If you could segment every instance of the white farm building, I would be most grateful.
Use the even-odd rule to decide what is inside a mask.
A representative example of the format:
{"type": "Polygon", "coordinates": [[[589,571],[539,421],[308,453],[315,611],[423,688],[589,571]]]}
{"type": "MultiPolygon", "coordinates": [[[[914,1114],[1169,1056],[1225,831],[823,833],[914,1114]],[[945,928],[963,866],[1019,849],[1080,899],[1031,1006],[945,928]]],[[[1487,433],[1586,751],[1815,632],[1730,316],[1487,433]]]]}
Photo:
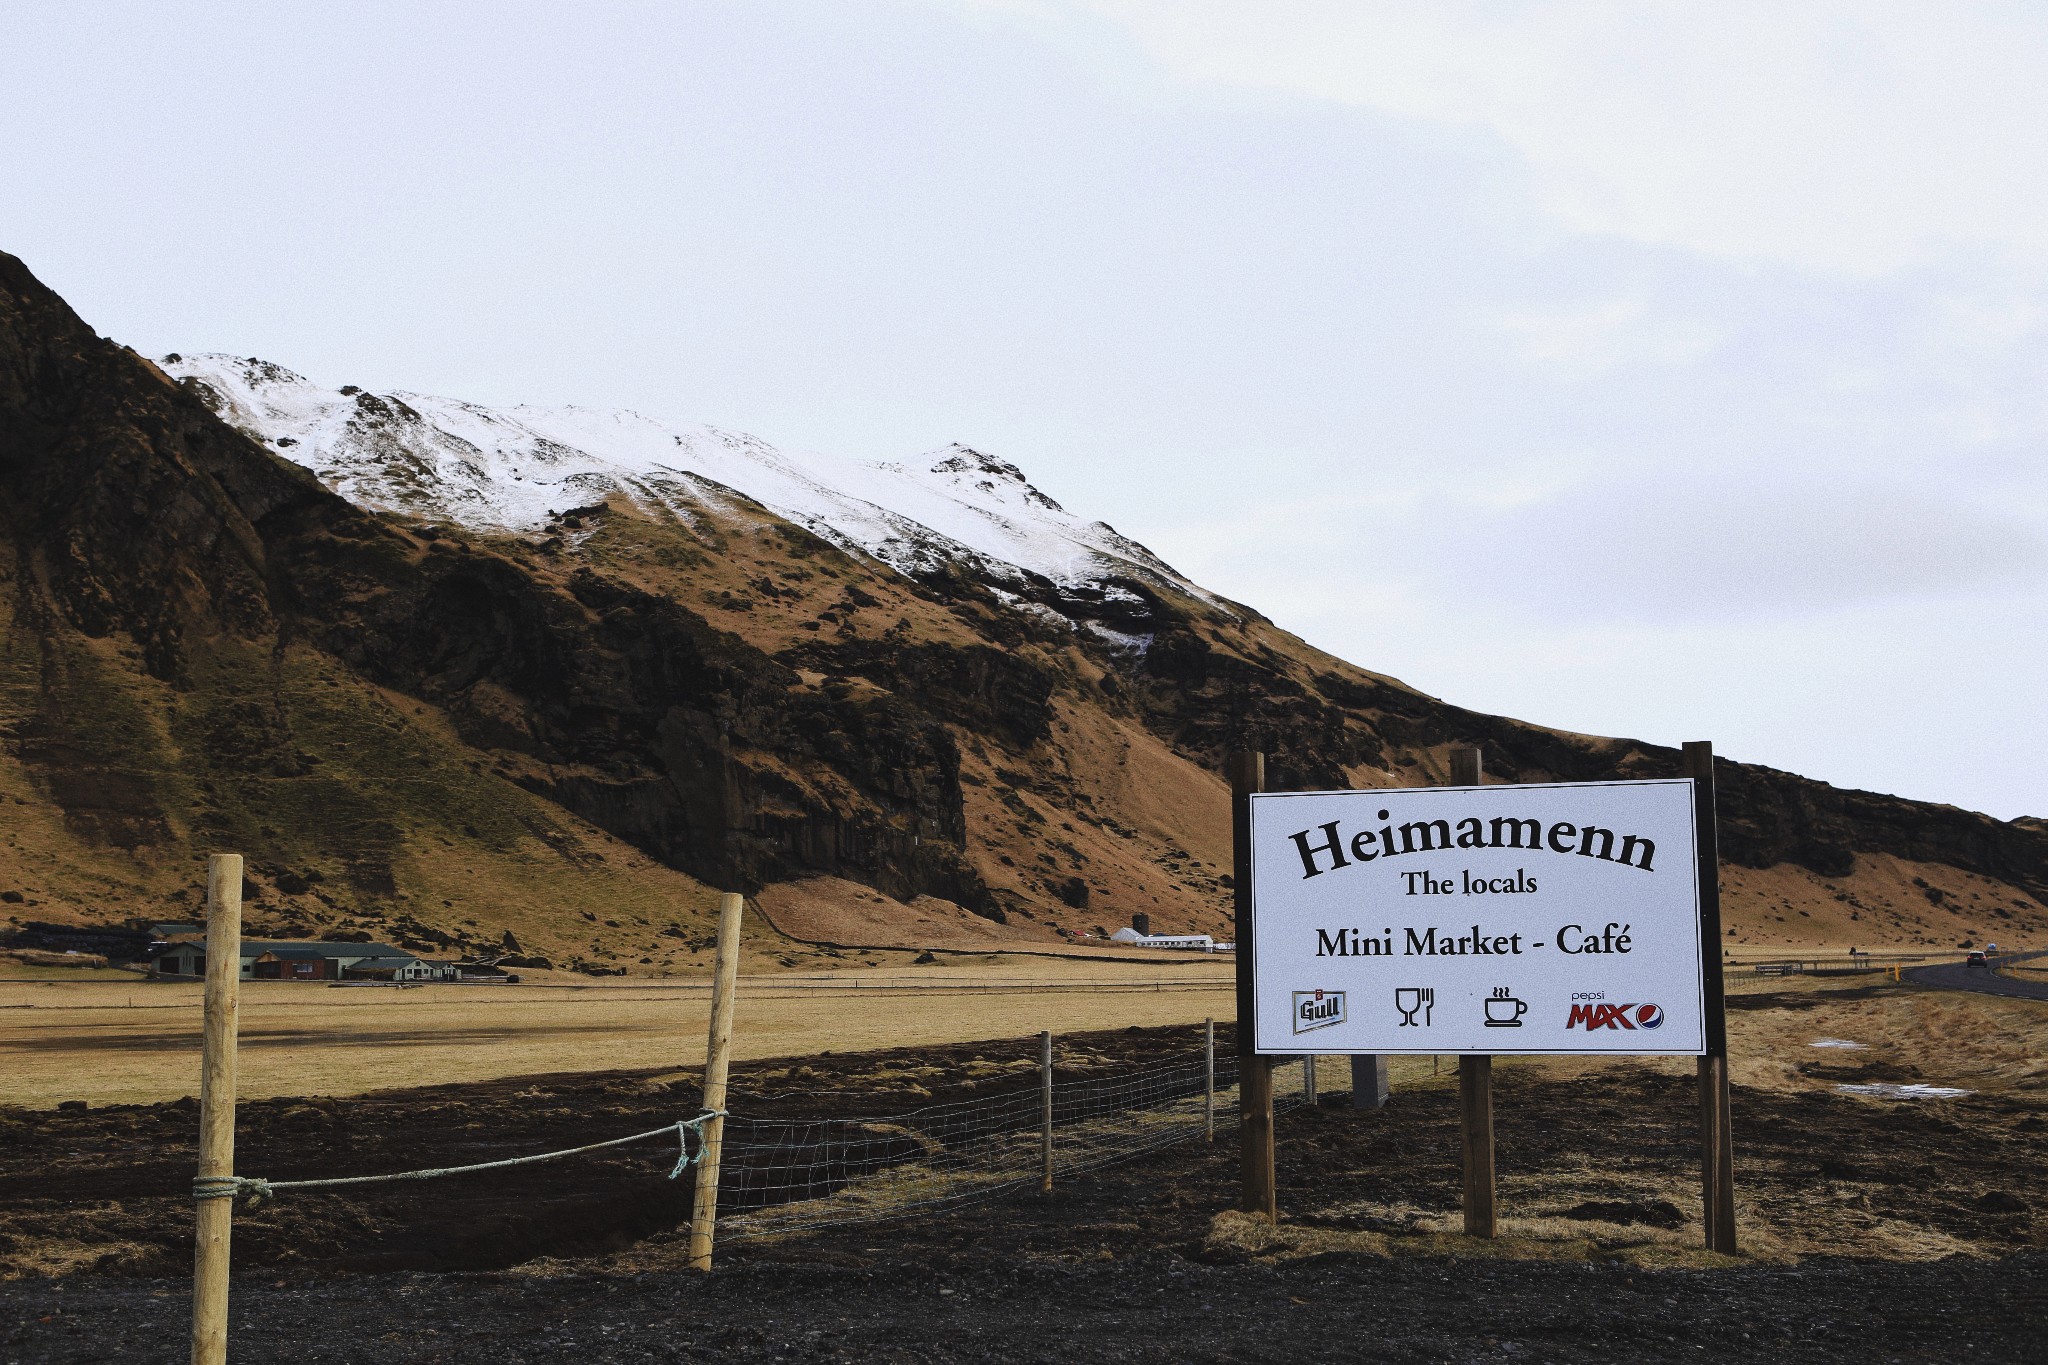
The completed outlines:
{"type": "Polygon", "coordinates": [[[1209,934],[1171,935],[1155,935],[1140,933],[1136,928],[1126,926],[1109,935],[1112,941],[1129,945],[1152,948],[1206,951],[1219,951],[1219,946],[1209,934]]]}

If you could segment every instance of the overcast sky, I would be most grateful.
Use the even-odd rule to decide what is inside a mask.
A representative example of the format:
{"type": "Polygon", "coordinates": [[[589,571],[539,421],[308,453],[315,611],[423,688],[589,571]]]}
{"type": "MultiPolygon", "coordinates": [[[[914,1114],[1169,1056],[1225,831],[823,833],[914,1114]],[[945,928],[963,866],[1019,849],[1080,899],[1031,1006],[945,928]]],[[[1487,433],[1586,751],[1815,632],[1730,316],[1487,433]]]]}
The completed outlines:
{"type": "Polygon", "coordinates": [[[2048,6],[1964,3],[1493,4],[1166,0],[734,0],[730,3],[70,4],[0,16],[0,248],[20,255],[102,331],[147,352],[219,350],[267,357],[321,380],[507,402],[617,405],[855,456],[901,458],[956,440],[1011,459],[1070,509],[1108,520],[1196,578],[1332,651],[1470,708],[1663,743],[1710,737],[1727,756],[2006,816],[2048,813],[2048,79],[2048,6]]]}

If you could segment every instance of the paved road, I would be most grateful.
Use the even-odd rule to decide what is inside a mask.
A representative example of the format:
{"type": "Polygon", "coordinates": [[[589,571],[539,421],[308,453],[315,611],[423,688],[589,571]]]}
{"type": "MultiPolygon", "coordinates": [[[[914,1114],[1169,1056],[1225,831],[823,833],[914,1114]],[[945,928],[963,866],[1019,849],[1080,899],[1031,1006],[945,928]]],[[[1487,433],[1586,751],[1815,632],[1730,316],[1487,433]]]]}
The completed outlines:
{"type": "MultiPolygon", "coordinates": [[[[2048,1000],[2048,981],[2029,981],[2010,978],[1984,967],[1970,967],[1959,964],[1943,964],[1909,969],[1903,973],[1904,978],[1918,984],[1942,988],[1968,990],[2002,996],[2048,1000]]],[[[2013,955],[2000,958],[2001,963],[2016,963],[2048,955],[2048,950],[2013,955]]]]}

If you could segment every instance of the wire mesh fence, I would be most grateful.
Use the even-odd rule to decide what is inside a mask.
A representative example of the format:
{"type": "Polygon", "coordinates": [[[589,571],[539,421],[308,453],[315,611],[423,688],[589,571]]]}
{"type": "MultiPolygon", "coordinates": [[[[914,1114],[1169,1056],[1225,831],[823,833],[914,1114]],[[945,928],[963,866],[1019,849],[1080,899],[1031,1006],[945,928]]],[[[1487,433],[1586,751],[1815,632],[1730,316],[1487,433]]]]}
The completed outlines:
{"type": "MultiPolygon", "coordinates": [[[[720,1189],[720,1241],[776,1237],[826,1226],[883,1221],[1035,1186],[1047,1175],[1045,1091],[1033,1087],[885,1116],[791,1120],[752,1118],[738,1112],[726,1121],[720,1189]]],[[[1118,1074],[1055,1080],[1051,1089],[1050,1172],[1054,1182],[1176,1143],[1202,1138],[1210,1124],[1211,1104],[1204,1056],[1199,1053],[1118,1074]]],[[[1237,1058],[1220,1054],[1215,1059],[1213,1114],[1218,1127],[1236,1122],[1237,1058]]],[[[1291,1058],[1275,1069],[1275,1111],[1294,1108],[1304,1101],[1303,1066],[1291,1058]]]]}
{"type": "MultiPolygon", "coordinates": [[[[1230,1133],[1238,1120],[1238,1058],[1228,1041],[1211,1058],[1199,1045],[1177,1056],[1125,1069],[1056,1076],[1048,1092],[1034,1063],[1022,1058],[998,1064],[1014,1077],[997,1091],[892,1113],[861,1112],[890,1103],[873,1089],[774,1089],[755,1098],[737,1097],[724,1123],[719,1200],[719,1241],[774,1238],[826,1227],[887,1221],[983,1199],[1074,1176],[1214,1132],[1230,1133]],[[791,1104],[813,1111],[810,1115],[774,1115],[791,1104]],[[844,1114],[818,1116],[815,1110],[844,1108],[844,1114]]],[[[682,1147],[670,1175],[679,1177],[695,1160],[690,1135],[708,1114],[652,1131],[567,1149],[447,1168],[382,1175],[274,1181],[232,1176],[194,1185],[199,1198],[259,1195],[302,1187],[383,1183],[549,1160],[659,1137],[677,1137],[682,1147]]],[[[1275,1112],[1291,1111],[1317,1099],[1313,1058],[1276,1058],[1273,1086],[1275,1112]]],[[[1730,973],[1728,995],[1786,987],[1782,976],[1730,973]]],[[[1432,1073],[1454,1069],[1456,1057],[1432,1058],[1432,1073]]],[[[1082,1052],[1083,1066],[1100,1067],[1106,1059],[1082,1052]]],[[[1327,1089],[1348,1092],[1348,1078],[1339,1077],[1327,1089]]]]}
{"type": "Polygon", "coordinates": [[[1837,983],[1843,977],[1870,983],[1898,981],[1902,973],[1926,959],[1910,958],[1902,960],[1816,968],[1800,964],[1767,963],[1725,968],[1724,995],[1731,997],[1775,993],[1807,988],[1814,982],[1837,983]]]}

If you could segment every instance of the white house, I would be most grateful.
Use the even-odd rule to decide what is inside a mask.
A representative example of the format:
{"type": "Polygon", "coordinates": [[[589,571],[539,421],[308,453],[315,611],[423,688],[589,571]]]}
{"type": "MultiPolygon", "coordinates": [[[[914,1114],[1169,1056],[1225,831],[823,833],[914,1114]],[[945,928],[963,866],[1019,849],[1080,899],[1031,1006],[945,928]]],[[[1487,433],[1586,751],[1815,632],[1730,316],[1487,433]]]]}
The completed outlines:
{"type": "Polygon", "coordinates": [[[1184,935],[1149,935],[1139,933],[1136,929],[1126,926],[1109,935],[1112,941],[1140,947],[1208,951],[1215,951],[1217,947],[1211,935],[1204,934],[1184,935]]]}
{"type": "MultiPolygon", "coordinates": [[[[245,939],[240,942],[240,977],[244,980],[298,980],[302,981],[438,979],[430,975],[416,975],[420,968],[438,968],[441,964],[426,963],[400,948],[376,943],[266,941],[245,939]]],[[[159,977],[203,977],[207,950],[204,941],[175,941],[156,956],[154,967],[159,977]]]]}

